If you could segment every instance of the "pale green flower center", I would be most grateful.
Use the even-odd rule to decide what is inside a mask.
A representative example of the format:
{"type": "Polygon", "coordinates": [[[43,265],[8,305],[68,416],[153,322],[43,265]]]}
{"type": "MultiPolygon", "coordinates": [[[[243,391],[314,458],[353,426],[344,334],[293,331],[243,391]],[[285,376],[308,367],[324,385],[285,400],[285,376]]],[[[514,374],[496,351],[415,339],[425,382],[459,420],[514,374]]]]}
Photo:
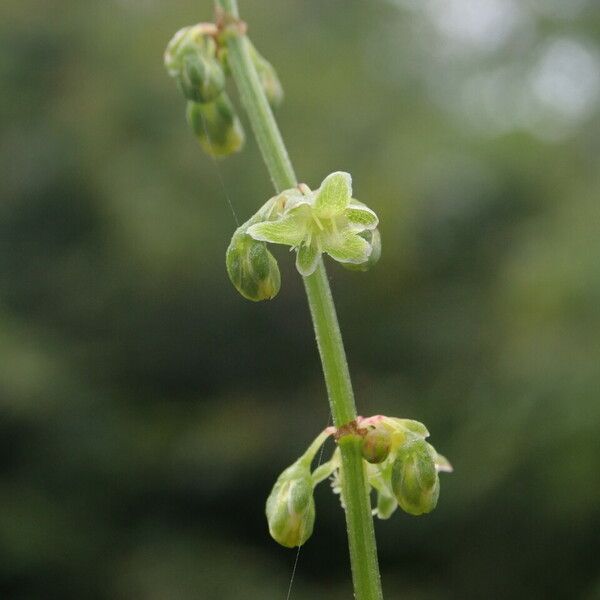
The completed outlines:
{"type": "Polygon", "coordinates": [[[348,226],[348,218],[343,214],[336,215],[330,218],[318,217],[313,210],[311,212],[311,216],[307,226],[308,235],[305,243],[309,245],[320,238],[339,235],[340,232],[345,230],[348,226]]]}

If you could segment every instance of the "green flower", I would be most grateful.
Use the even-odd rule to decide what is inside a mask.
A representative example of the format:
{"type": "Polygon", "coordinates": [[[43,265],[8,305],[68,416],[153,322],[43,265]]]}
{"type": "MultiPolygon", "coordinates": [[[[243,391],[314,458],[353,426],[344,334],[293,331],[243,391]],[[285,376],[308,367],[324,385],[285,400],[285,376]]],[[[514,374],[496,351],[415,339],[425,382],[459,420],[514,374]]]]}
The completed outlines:
{"type": "Polygon", "coordinates": [[[335,260],[342,263],[361,264],[367,261],[372,251],[372,244],[360,233],[375,229],[378,224],[378,218],[374,212],[365,205],[352,198],[351,177],[348,173],[336,172],[327,176],[317,191],[313,192],[307,189],[293,189],[283,192],[284,201],[282,209],[274,220],[253,224],[246,232],[258,241],[288,245],[297,251],[296,267],[303,276],[309,276],[314,272],[322,253],[326,253],[335,260]]]}

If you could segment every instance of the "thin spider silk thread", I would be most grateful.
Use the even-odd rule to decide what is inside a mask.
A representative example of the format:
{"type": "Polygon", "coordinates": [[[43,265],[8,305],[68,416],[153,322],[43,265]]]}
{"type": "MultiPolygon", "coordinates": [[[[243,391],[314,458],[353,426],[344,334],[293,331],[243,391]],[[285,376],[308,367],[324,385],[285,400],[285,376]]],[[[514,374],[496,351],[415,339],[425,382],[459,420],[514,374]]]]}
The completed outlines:
{"type": "MultiPolygon", "coordinates": [[[[221,168],[216,157],[211,153],[210,156],[215,167],[220,183],[221,187],[226,199],[226,203],[228,206],[233,216],[236,226],[236,227],[240,227],[240,223],[229,194],[226,188],[221,168]]],[[[210,146],[212,151],[213,144],[208,131],[204,117],[202,117],[202,122],[204,130],[210,146]]]]}
{"type": "MultiPolygon", "coordinates": [[[[287,593],[286,600],[290,600],[291,594],[296,572],[302,545],[299,545],[298,547],[293,565],[290,581],[287,593]]],[[[317,469],[321,464],[324,451],[324,447],[326,442],[321,445],[317,465],[317,469]]],[[[329,427],[331,420],[331,412],[329,415],[326,427],[329,427]]]]}

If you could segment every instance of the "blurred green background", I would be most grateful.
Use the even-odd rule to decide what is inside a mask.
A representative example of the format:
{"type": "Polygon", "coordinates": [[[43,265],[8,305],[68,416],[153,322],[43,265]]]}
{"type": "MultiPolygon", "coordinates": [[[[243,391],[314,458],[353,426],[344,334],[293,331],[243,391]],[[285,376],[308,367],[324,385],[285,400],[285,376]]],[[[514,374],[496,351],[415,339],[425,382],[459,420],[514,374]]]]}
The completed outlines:
{"type": "MultiPolygon", "coordinates": [[[[234,226],[226,195],[242,221],[273,193],[253,139],[242,153],[216,166],[201,151],[184,121],[184,101],[162,67],[162,50],[177,28],[212,17],[210,1],[108,0],[2,1],[0,18],[0,597],[10,599],[285,599],[295,555],[269,539],[262,508],[273,481],[328,421],[328,407],[302,286],[287,252],[279,252],[283,281],[279,298],[259,305],[244,301],[229,284],[223,255],[234,226]]],[[[507,598],[600,598],[600,174],[600,8],[596,0],[278,0],[243,0],[240,6],[256,45],[276,66],[288,96],[277,115],[300,179],[315,187],[332,170],[352,172],[356,197],[375,209],[382,220],[383,256],[375,271],[354,274],[329,264],[361,414],[383,413],[422,420],[432,432],[432,443],[454,463],[455,474],[443,477],[438,510],[422,519],[399,513],[376,526],[386,599],[507,598]]],[[[341,599],[352,597],[342,511],[326,485],[318,489],[316,532],[300,553],[291,599],[341,599]]]]}

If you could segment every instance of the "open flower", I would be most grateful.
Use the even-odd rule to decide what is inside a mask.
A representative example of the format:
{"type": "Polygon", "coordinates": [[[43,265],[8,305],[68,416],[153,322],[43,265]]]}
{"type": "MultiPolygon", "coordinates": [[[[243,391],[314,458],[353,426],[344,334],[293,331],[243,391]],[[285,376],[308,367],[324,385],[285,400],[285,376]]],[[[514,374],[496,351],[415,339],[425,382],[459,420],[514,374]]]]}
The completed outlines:
{"type": "Polygon", "coordinates": [[[352,198],[351,176],[344,172],[335,172],[325,178],[318,190],[312,192],[307,189],[292,189],[282,193],[284,199],[283,206],[275,219],[254,224],[246,232],[256,240],[279,244],[289,245],[297,251],[296,267],[303,276],[310,276],[315,270],[321,255],[324,251],[335,260],[342,263],[361,264],[367,261],[372,251],[371,243],[359,234],[365,231],[374,230],[378,224],[378,218],[374,212],[365,205],[352,198]]]}

